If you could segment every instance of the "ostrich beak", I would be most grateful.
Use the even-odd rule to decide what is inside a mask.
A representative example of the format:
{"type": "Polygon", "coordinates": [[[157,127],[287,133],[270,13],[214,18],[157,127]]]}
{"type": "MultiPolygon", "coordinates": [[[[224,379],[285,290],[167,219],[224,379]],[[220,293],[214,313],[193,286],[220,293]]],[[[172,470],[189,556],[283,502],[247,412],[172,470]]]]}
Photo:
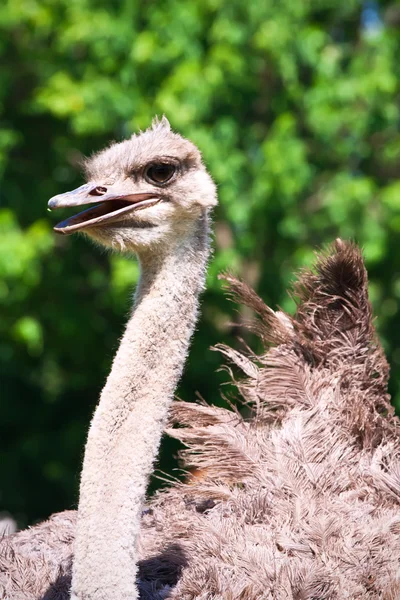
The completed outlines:
{"type": "Polygon", "coordinates": [[[59,223],[54,227],[54,231],[61,234],[70,234],[83,229],[102,225],[107,222],[112,220],[127,212],[134,211],[153,205],[161,201],[160,197],[150,193],[128,193],[116,184],[108,187],[91,183],[87,183],[74,190],[52,197],[48,203],[49,209],[76,207],[91,204],[95,205],[59,223]]]}

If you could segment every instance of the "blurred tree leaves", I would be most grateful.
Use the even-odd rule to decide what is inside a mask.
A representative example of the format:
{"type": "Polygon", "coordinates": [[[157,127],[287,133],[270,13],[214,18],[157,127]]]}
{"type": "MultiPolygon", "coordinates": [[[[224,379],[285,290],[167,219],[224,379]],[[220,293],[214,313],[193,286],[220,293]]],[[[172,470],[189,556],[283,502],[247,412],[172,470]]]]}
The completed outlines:
{"type": "MultiPolygon", "coordinates": [[[[154,114],[166,113],[173,126],[198,144],[219,186],[220,205],[216,214],[216,253],[209,272],[209,289],[204,298],[203,315],[179,394],[189,400],[197,389],[210,401],[221,402],[218,386],[225,376],[215,373],[221,359],[206,348],[220,340],[236,344],[229,320],[241,318],[225,300],[216,276],[223,268],[234,270],[256,287],[268,303],[293,309],[285,293],[296,269],[311,262],[314,248],[339,236],[356,239],[364,247],[371,280],[371,294],[378,316],[378,327],[392,363],[392,392],[399,407],[400,348],[398,307],[400,300],[400,101],[400,4],[382,1],[379,5],[353,0],[285,1],[256,3],[222,0],[146,2],[100,0],[7,0],[0,8],[2,69],[0,73],[0,193],[0,294],[2,437],[7,459],[2,464],[0,499],[4,507],[26,523],[75,503],[81,453],[88,421],[108,371],[130,304],[131,289],[138,276],[137,264],[122,256],[107,256],[81,238],[56,239],[51,230],[52,219],[45,211],[48,197],[80,184],[80,158],[149,124],[154,114]]],[[[160,467],[170,470],[172,446],[166,444],[160,467]]]]}

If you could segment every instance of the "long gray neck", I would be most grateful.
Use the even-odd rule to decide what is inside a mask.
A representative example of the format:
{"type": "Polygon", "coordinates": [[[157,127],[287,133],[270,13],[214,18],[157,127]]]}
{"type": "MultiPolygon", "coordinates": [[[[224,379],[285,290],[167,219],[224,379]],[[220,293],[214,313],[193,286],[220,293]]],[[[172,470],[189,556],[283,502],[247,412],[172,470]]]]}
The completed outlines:
{"type": "Polygon", "coordinates": [[[82,600],[135,600],[138,596],[136,585],[136,543],[148,480],[157,454],[169,407],[182,372],[198,313],[199,295],[204,286],[209,249],[208,216],[204,214],[184,240],[177,241],[175,247],[164,255],[141,257],[142,276],[136,295],[134,307],[90,427],[82,472],[71,598],[82,600]]]}

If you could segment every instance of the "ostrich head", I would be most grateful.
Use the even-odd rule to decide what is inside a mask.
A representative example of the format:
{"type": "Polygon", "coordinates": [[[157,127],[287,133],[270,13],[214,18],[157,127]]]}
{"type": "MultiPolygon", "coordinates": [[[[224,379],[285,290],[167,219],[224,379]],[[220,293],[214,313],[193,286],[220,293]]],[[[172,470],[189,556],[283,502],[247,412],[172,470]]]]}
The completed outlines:
{"type": "Polygon", "coordinates": [[[214,183],[203,165],[199,150],[189,141],[172,131],[168,121],[164,116],[160,121],[155,119],[150,128],[120,143],[116,143],[86,161],[85,167],[87,183],[74,190],[51,198],[48,205],[50,209],[87,206],[85,210],[61,222],[54,228],[57,233],[64,234],[83,232],[103,244],[121,250],[139,252],[169,244],[192,229],[195,222],[206,210],[216,204],[216,192],[214,183]]]}

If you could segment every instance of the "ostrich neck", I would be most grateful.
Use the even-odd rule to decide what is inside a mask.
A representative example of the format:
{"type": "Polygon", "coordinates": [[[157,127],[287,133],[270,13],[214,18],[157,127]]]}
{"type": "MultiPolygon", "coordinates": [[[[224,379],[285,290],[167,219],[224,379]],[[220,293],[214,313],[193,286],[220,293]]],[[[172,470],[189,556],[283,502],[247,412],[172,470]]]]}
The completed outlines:
{"type": "Polygon", "coordinates": [[[82,470],[72,587],[72,599],[87,600],[135,600],[138,596],[136,585],[136,543],[147,485],[158,450],[168,411],[187,356],[190,340],[197,320],[199,295],[204,286],[206,266],[209,253],[208,217],[203,215],[186,239],[177,241],[174,248],[162,256],[142,256],[140,260],[142,273],[135,300],[134,307],[90,427],[82,470]]]}

